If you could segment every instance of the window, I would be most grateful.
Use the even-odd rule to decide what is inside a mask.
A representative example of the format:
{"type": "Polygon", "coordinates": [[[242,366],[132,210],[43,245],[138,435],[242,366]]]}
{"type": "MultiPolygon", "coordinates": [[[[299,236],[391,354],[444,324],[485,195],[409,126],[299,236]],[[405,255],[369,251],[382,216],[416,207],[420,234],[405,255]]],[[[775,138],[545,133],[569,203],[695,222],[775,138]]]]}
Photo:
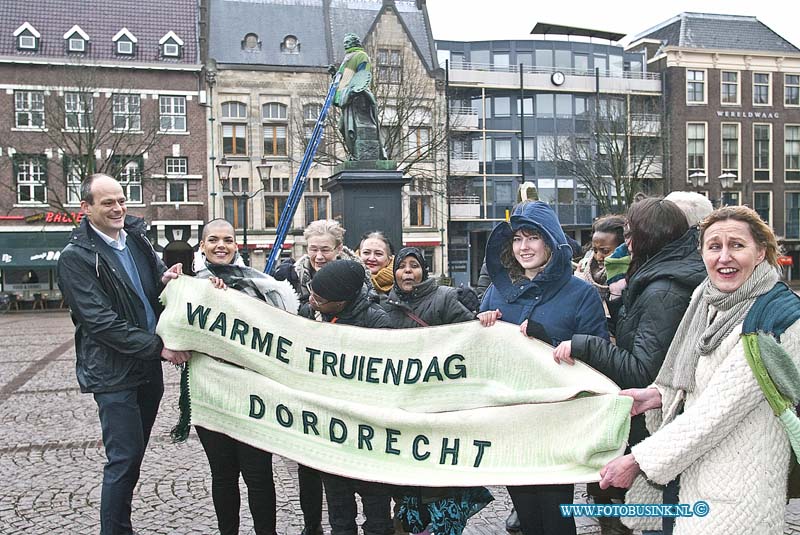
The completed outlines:
{"type": "Polygon", "coordinates": [[[44,128],[44,93],[41,91],[15,91],[15,118],[17,128],[44,128]]]}
{"type": "Polygon", "coordinates": [[[127,39],[121,39],[116,42],[116,53],[119,55],[134,55],[134,42],[127,39]]]}
{"type": "Polygon", "coordinates": [[[753,73],[753,105],[771,105],[771,93],[770,89],[771,81],[771,73],[753,73]]]}
{"type": "Polygon", "coordinates": [[[431,197],[424,195],[409,195],[410,211],[410,226],[431,226],[431,197]]]}
{"type": "Polygon", "coordinates": [[[753,124],[753,157],[754,181],[771,181],[771,125],[767,124],[753,124]]]}
{"type": "Polygon", "coordinates": [[[554,95],[550,94],[536,94],[536,116],[542,118],[550,118],[554,116],[554,95]]]}
{"type": "Polygon", "coordinates": [[[64,94],[66,129],[89,129],[92,127],[93,99],[90,93],[68,92],[64,94]]]}
{"type": "Polygon", "coordinates": [[[37,51],[39,47],[40,34],[30,23],[25,22],[14,31],[13,35],[16,39],[17,49],[23,51],[37,51]]]}
{"type": "Polygon", "coordinates": [[[706,163],[706,126],[702,123],[687,123],[687,179],[694,173],[700,172],[707,176],[706,163]]]}
{"type": "Polygon", "coordinates": [[[287,153],[287,127],[286,123],[287,115],[287,106],[280,103],[273,102],[263,104],[262,109],[262,117],[265,123],[263,126],[263,152],[264,156],[285,156],[287,153]]]}
{"type": "Polygon", "coordinates": [[[38,204],[47,202],[47,159],[43,156],[35,156],[15,155],[13,160],[16,183],[17,202],[21,204],[38,204]]]}
{"type": "Polygon", "coordinates": [[[186,202],[188,199],[188,182],[184,180],[168,180],[166,186],[166,198],[167,202],[177,203],[186,202]]]}
{"type": "Polygon", "coordinates": [[[316,123],[321,113],[322,109],[322,104],[313,103],[315,104],[307,104],[303,106],[303,117],[304,121],[316,123]]]}
{"type": "Polygon", "coordinates": [[[285,156],[287,153],[287,145],[286,138],[287,127],[275,125],[265,124],[263,127],[264,140],[263,149],[263,154],[266,156],[285,156]]]}
{"type": "Polygon", "coordinates": [[[182,39],[172,31],[168,31],[159,41],[162,57],[169,58],[180,58],[184,43],[182,39]]]}
{"type": "Polygon", "coordinates": [[[495,157],[495,161],[511,160],[511,140],[507,139],[494,139],[495,157]]]}
{"type": "Polygon", "coordinates": [[[262,106],[262,118],[265,120],[287,120],[287,106],[283,104],[274,102],[272,103],[267,103],[262,106]]]}
{"type": "Polygon", "coordinates": [[[800,238],[800,193],[796,192],[785,192],[786,199],[785,203],[786,209],[786,220],[785,237],[788,239],[796,239],[800,238]]]}
{"type": "MultiPolygon", "coordinates": [[[[117,174],[117,178],[122,188],[128,203],[137,204],[142,203],[142,162],[140,158],[136,158],[125,163],[117,174]]],[[[120,164],[124,161],[124,157],[117,160],[120,164]]]]}
{"type": "MultiPolygon", "coordinates": [[[[572,69],[572,54],[570,50],[555,50],[555,67],[559,69],[572,69]]],[[[621,62],[621,56],[620,58],[620,64],[621,62]]]]}
{"type": "Polygon", "coordinates": [[[264,196],[265,216],[265,226],[268,228],[277,228],[281,214],[288,200],[288,196],[264,196]]]}
{"type": "Polygon", "coordinates": [[[67,42],[68,52],[76,52],[80,53],[85,52],[86,48],[86,42],[83,38],[79,37],[70,37],[67,42]]]}
{"type": "Polygon", "coordinates": [[[407,139],[407,150],[409,151],[409,155],[414,158],[426,158],[431,154],[430,135],[430,128],[424,127],[410,129],[407,139]]]}
{"type": "Polygon", "coordinates": [[[566,94],[557,94],[555,104],[555,111],[556,117],[563,118],[570,118],[572,115],[572,95],[566,94]]]}
{"type": "Polygon", "coordinates": [[[139,95],[125,94],[116,94],[112,96],[112,117],[114,130],[128,130],[137,131],[141,130],[141,98],[139,95]]]}
{"type": "Polygon", "coordinates": [[[753,209],[757,212],[764,222],[771,225],[771,204],[772,206],[771,192],[767,191],[758,191],[753,193],[753,209]]]}
{"type": "Polygon", "coordinates": [[[246,200],[236,196],[224,196],[224,218],[236,228],[243,228],[243,226],[245,215],[245,204],[246,200]]]}
{"type": "Polygon", "coordinates": [[[378,50],[377,75],[377,82],[385,84],[400,84],[402,81],[402,51],[399,49],[392,49],[382,48],[378,50]]]}
{"type": "Polygon", "coordinates": [[[68,171],[66,178],[66,194],[67,204],[79,204],[81,200],[80,195],[80,190],[81,182],[80,175],[75,172],[74,167],[68,171]]]}
{"type": "Polygon", "coordinates": [[[721,103],[724,105],[737,105],[740,103],[739,96],[739,72],[735,71],[721,71],[721,103]]]}
{"type": "Polygon", "coordinates": [[[305,202],[305,225],[307,226],[312,222],[316,220],[328,218],[328,196],[317,196],[307,195],[304,196],[305,202]]]}
{"type": "Polygon", "coordinates": [[[247,119],[247,112],[246,105],[239,102],[230,101],[222,103],[221,108],[221,114],[223,119],[247,119]]]}
{"type": "Polygon", "coordinates": [[[785,180],[790,181],[800,180],[800,125],[785,125],[785,145],[784,149],[785,159],[785,180]]]}
{"type": "Polygon", "coordinates": [[[793,74],[795,75],[786,74],[784,80],[784,104],[787,106],[800,106],[800,75],[793,74]]]}
{"type": "Polygon", "coordinates": [[[741,199],[739,191],[722,191],[721,202],[722,200],[722,206],[737,206],[741,204],[741,199]]]}
{"type": "Polygon", "coordinates": [[[296,36],[292,35],[287,35],[282,42],[280,47],[282,53],[291,54],[298,54],[300,51],[300,44],[296,36]]]}
{"type": "Polygon", "coordinates": [[[523,99],[516,99],[517,111],[517,115],[521,115],[524,109],[524,116],[528,117],[532,117],[534,114],[534,101],[533,97],[526,97],[523,99]],[[522,111],[520,105],[522,102],[522,111]]]}
{"type": "Polygon", "coordinates": [[[687,79],[687,94],[686,98],[687,104],[706,104],[705,81],[706,70],[697,70],[687,69],[686,73],[687,79]]]}
{"type": "Polygon", "coordinates": [[[553,50],[535,50],[535,60],[537,68],[543,68],[548,69],[553,67],[553,50]]]}
{"type": "Polygon", "coordinates": [[[161,132],[184,132],[187,130],[186,119],[186,98],[182,96],[159,96],[160,127],[161,132]]]}
{"type": "Polygon", "coordinates": [[[740,123],[722,123],[721,128],[721,154],[722,160],[721,164],[723,173],[730,173],[735,174],[738,179],[740,175],[740,123]]]}
{"type": "Polygon", "coordinates": [[[87,175],[89,171],[89,161],[88,157],[77,157],[64,155],[63,159],[66,187],[66,198],[67,204],[80,204],[80,187],[83,177],[87,175]]]}
{"type": "Polygon", "coordinates": [[[510,57],[508,52],[500,52],[492,54],[492,63],[494,67],[498,68],[498,70],[507,70],[509,66],[510,62],[510,57]]]}
{"type": "Polygon", "coordinates": [[[246,124],[222,124],[223,154],[239,156],[247,155],[246,130],[246,124]]]}
{"type": "Polygon", "coordinates": [[[167,157],[165,164],[165,170],[167,175],[184,175],[188,174],[188,159],[185,157],[167,157]]]}
{"type": "Polygon", "coordinates": [[[494,117],[506,117],[510,116],[510,97],[494,97],[494,117]]]}
{"type": "Polygon", "coordinates": [[[222,184],[224,192],[244,192],[248,191],[249,187],[249,179],[246,177],[230,177],[227,183],[222,184]]]}

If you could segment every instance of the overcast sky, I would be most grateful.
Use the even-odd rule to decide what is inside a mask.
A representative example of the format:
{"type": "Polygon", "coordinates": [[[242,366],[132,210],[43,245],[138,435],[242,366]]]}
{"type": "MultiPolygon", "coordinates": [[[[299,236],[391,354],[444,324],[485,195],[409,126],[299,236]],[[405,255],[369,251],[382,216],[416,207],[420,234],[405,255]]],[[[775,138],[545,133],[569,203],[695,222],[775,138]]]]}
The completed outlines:
{"type": "Polygon", "coordinates": [[[544,22],[635,35],[684,11],[755,16],[762,22],[796,46],[800,48],[800,4],[795,0],[670,0],[662,2],[647,2],[639,0],[426,0],[435,39],[468,41],[502,39],[520,39],[531,38],[530,31],[537,22],[544,22]]]}

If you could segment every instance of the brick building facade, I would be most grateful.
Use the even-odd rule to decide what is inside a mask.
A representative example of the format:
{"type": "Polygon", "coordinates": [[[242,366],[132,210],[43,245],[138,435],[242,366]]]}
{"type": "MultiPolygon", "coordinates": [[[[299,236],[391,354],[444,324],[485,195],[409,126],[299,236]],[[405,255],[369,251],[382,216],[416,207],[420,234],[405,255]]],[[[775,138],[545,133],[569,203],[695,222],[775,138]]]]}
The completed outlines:
{"type": "Polygon", "coordinates": [[[30,300],[34,294],[47,294],[58,299],[53,270],[60,250],[65,245],[74,220],[80,217],[79,181],[92,172],[106,172],[119,180],[127,196],[129,213],[147,219],[151,241],[168,263],[190,262],[206,215],[206,118],[196,22],[199,10],[192,0],[180,0],[169,7],[155,1],[119,2],[104,17],[97,17],[92,6],[77,0],[21,3],[1,0],[0,43],[0,265],[3,291],[30,300]]]}

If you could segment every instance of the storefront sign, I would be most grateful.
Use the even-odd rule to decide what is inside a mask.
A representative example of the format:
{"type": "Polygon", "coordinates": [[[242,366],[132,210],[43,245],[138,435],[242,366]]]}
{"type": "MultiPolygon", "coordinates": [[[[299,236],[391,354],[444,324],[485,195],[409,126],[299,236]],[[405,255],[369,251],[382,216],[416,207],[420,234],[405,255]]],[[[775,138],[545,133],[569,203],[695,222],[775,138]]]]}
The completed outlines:
{"type": "Polygon", "coordinates": [[[74,212],[67,214],[59,212],[48,211],[26,216],[24,219],[26,223],[42,223],[65,224],[79,224],[84,214],[79,212],[78,213],[74,212]]]}
{"type": "Polygon", "coordinates": [[[717,110],[717,116],[727,118],[765,119],[780,119],[780,112],[753,111],[746,112],[740,111],[717,110]]]}

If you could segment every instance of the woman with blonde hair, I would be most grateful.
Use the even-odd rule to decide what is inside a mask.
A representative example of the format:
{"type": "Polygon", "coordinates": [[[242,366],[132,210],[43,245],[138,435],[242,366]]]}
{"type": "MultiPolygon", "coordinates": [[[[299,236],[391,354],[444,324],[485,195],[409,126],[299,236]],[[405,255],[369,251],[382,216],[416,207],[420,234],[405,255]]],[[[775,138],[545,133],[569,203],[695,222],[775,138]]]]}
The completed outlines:
{"type": "Polygon", "coordinates": [[[676,518],[675,534],[778,535],[784,533],[787,481],[791,451],[786,432],[772,410],[747,359],[753,358],[753,348],[743,340],[752,332],[768,333],[772,336],[758,336],[758,346],[766,364],[765,343],[774,344],[769,353],[783,355],[782,366],[796,368],[800,361],[800,299],[780,279],[777,262],[778,246],[773,230],[751,209],[740,205],[718,209],[701,223],[701,253],[708,277],[695,291],[653,386],[621,391],[634,399],[632,414],[644,413],[651,436],[633,447],[631,452],[610,462],[601,472],[601,486],[629,487],[637,479],[627,498],[629,502],[657,501],[660,492],[645,482],[663,485],[680,476],[679,503],[706,503],[705,514],[676,518]]]}

